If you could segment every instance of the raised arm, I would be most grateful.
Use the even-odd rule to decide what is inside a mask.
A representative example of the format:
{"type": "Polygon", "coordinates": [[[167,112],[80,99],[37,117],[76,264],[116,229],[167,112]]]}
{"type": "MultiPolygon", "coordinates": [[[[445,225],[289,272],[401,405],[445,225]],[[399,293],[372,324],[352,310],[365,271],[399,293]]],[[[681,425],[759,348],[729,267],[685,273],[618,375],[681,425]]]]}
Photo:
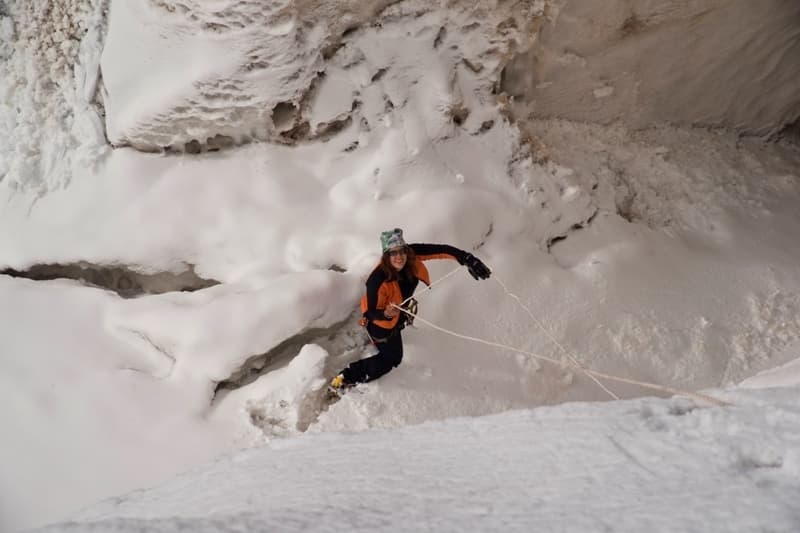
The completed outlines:
{"type": "Polygon", "coordinates": [[[458,261],[461,265],[467,256],[467,252],[453,246],[444,244],[413,243],[408,245],[420,260],[447,259],[458,261]]]}
{"type": "Polygon", "coordinates": [[[457,261],[460,264],[467,266],[469,272],[476,280],[489,278],[491,274],[491,270],[479,259],[470,253],[450,245],[442,244],[413,243],[408,246],[412,249],[419,259],[423,261],[435,259],[449,259],[457,261]]]}

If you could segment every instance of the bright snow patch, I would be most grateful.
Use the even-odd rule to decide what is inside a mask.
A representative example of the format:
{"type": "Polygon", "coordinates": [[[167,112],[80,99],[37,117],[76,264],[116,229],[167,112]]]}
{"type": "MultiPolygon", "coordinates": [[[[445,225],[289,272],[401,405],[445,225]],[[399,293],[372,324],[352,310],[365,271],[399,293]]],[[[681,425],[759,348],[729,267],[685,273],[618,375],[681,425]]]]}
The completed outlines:
{"type": "Polygon", "coordinates": [[[105,501],[44,532],[141,531],[168,532],[188,529],[199,532],[232,531],[466,531],[610,531],[619,532],[664,531],[791,532],[800,527],[800,406],[797,388],[724,393],[736,406],[723,408],[699,408],[690,401],[645,399],[607,404],[567,404],[560,407],[518,411],[476,419],[462,418],[400,429],[354,434],[325,434],[272,442],[269,446],[240,453],[205,466],[161,486],[105,501]]]}
{"type": "MultiPolygon", "coordinates": [[[[97,528],[212,529],[271,526],[319,528],[341,523],[342,509],[375,508],[349,527],[438,529],[442,526],[494,526],[501,515],[536,529],[710,529],[791,529],[797,493],[797,391],[726,391],[734,407],[692,410],[685,399],[578,405],[504,414],[496,418],[437,421],[570,401],[609,400],[609,395],[568,362],[620,376],[691,390],[727,386],[800,357],[799,153],[791,143],[764,143],[729,133],[661,127],[639,132],[559,121],[528,121],[524,134],[513,124],[496,84],[522,27],[543,20],[545,2],[532,2],[528,14],[499,3],[444,10],[421,1],[393,2],[376,24],[355,28],[325,60],[325,76],[299,108],[282,100],[310,87],[326,36],[324,25],[304,28],[290,12],[269,11],[270,26],[241,30],[236,24],[275,3],[246,2],[227,12],[215,1],[197,12],[233,20],[200,20],[202,34],[181,2],[113,2],[109,41],[103,49],[105,1],[60,3],[5,2],[14,19],[0,14],[0,35],[14,39],[14,51],[0,43],[0,159],[0,268],[16,276],[37,265],[88,265],[99,270],[123,267],[141,274],[193,273],[219,283],[201,290],[127,299],[77,280],[35,281],[0,275],[0,423],[5,454],[0,459],[0,517],[6,530],[57,521],[102,498],[167,482],[181,472],[245,448],[269,445],[203,468],[215,484],[207,493],[195,477],[184,477],[156,490],[106,503],[82,516],[106,521],[97,528]],[[478,344],[420,324],[405,331],[405,361],[395,371],[329,407],[322,399],[324,382],[349,361],[372,352],[354,319],[364,279],[377,260],[379,231],[401,225],[410,241],[449,242],[479,255],[494,270],[492,279],[477,284],[463,269],[419,297],[421,316],[449,330],[493,343],[478,344]],[[223,125],[235,136],[267,116],[236,114],[280,101],[275,118],[329,136],[292,147],[260,143],[194,156],[107,149],[98,100],[100,52],[105,62],[109,133],[159,146],[201,134],[193,126],[223,125]],[[250,78],[237,70],[235,87],[224,85],[256,36],[261,52],[278,43],[280,77],[266,77],[258,54],[250,78]],[[286,94],[266,94],[288,77],[298,81],[286,94]],[[299,435],[378,429],[355,435],[299,435]],[[226,45],[236,45],[237,58],[225,56],[226,45]],[[132,48],[140,29],[150,37],[132,48]]],[[[639,386],[607,384],[622,399],[645,394],[639,386]]],[[[456,264],[436,261],[430,268],[435,281],[452,272],[456,264]]],[[[778,383],[762,375],[758,385],[778,383]]]]}

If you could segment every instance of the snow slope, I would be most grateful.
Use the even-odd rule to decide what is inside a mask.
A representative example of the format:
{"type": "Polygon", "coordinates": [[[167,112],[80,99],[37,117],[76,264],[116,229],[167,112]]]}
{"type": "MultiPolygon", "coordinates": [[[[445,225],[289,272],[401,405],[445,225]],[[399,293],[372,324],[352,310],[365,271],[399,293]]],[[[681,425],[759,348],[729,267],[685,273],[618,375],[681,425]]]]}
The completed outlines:
{"type": "Polygon", "coordinates": [[[360,531],[612,531],[619,532],[662,531],[791,532],[800,527],[800,445],[798,387],[717,393],[736,405],[705,409],[685,400],[644,399],[607,404],[587,403],[509,412],[475,419],[462,418],[397,429],[351,434],[325,434],[282,440],[205,465],[155,488],[104,501],[68,521],[40,530],[73,532],[110,531],[329,531],[333,528],[360,531]]]}
{"type": "MultiPolygon", "coordinates": [[[[798,358],[798,284],[796,271],[797,185],[773,149],[760,153],[764,161],[758,182],[712,184],[719,161],[698,159],[678,141],[670,148],[661,189],[638,195],[632,204],[652,222],[679,215],[680,223],[651,227],[643,220],[629,222],[615,212],[613,181],[598,186],[597,202],[610,201],[587,226],[546,247],[532,230],[521,230],[502,196],[471,192],[458,183],[440,194],[464,207],[447,214],[464,213],[464,226],[446,226],[427,203],[412,208],[409,223],[390,214],[412,205],[403,195],[371,206],[371,215],[341,209],[342,223],[327,218],[341,233],[319,233],[316,216],[302,224],[304,208],[243,209],[258,197],[253,188],[214,187],[215,165],[244,166],[257,149],[243,148],[221,159],[211,155],[195,160],[149,158],[154,163],[174,166],[173,174],[143,184],[118,173],[101,188],[74,186],[41,199],[38,204],[70,207],[33,212],[18,229],[31,237],[4,251],[38,250],[27,257],[72,253],[101,262],[117,253],[166,267],[181,261],[181,250],[195,245],[197,270],[225,282],[202,291],[126,298],[72,281],[37,282],[3,277],[2,425],[5,429],[2,488],[12,528],[54,521],[98,499],[158,483],[218,455],[305,432],[354,431],[402,426],[458,416],[473,416],[571,400],[606,400],[610,397],[575,368],[550,365],[531,356],[469,342],[421,325],[406,331],[406,357],[398,369],[356,395],[325,410],[320,398],[325,379],[352,359],[370,352],[352,316],[363,277],[374,262],[375,229],[392,220],[414,235],[460,244],[481,238],[476,211],[495,229],[478,252],[494,269],[494,278],[477,284],[462,269],[420,297],[422,316],[448,329],[557,359],[567,359],[550,335],[583,365],[619,376],[693,390],[734,383],[757,372],[798,358]],[[83,217],[103,216],[88,208],[100,197],[117,229],[104,239],[65,238],[68,245],[46,239],[47,213],[75,213],[62,227],[77,234],[83,217]],[[173,193],[168,189],[202,178],[206,169],[210,198],[238,198],[223,215],[239,233],[219,232],[219,205],[203,195],[173,193]],[[167,187],[131,205],[125,191],[145,191],[149,188],[167,187]],[[501,279],[533,314],[533,318],[496,282],[501,279]],[[658,196],[674,194],[688,202],[661,203],[658,196]],[[175,197],[186,198],[182,212],[169,208],[175,197]],[[272,217],[248,227],[243,221],[254,215],[272,217]],[[272,224],[287,228],[282,235],[263,231],[272,224]],[[327,270],[334,262],[348,268],[343,274],[327,270]],[[209,213],[206,225],[193,213],[209,213]],[[347,220],[357,214],[364,225],[347,220]]],[[[601,134],[563,123],[550,133],[574,136],[570,142],[595,147],[576,159],[570,175],[595,175],[579,167],[592,164],[599,145],[606,154],[596,176],[651,163],[665,145],[629,142],[598,144],[601,134]]],[[[318,212],[335,203],[310,179],[309,184],[264,182],[281,197],[291,194],[320,195],[318,212]]],[[[622,398],[653,393],[638,387],[607,383],[622,398]]],[[[451,273],[456,264],[432,264],[434,280],[451,273]]],[[[394,186],[399,193],[415,185],[411,178],[394,186]]],[[[684,135],[668,129],[667,137],[684,135]]]]}
{"type": "MultiPolygon", "coordinates": [[[[105,2],[76,2],[49,12],[37,3],[11,2],[0,16],[0,32],[16,45],[0,47],[1,133],[13,142],[0,144],[0,353],[0,525],[11,531],[61,520],[100,499],[167,482],[176,475],[221,455],[264,444],[373,441],[385,450],[410,425],[425,424],[414,439],[442,439],[462,422],[432,422],[560,403],[613,399],[574,364],[624,378],[693,391],[733,384],[800,358],[800,251],[795,244],[800,222],[800,152],[790,141],[765,143],[729,132],[661,126],[639,131],[554,120],[530,121],[520,133],[497,86],[508,57],[529,35],[513,4],[439,7],[411,0],[365,16],[376,23],[344,31],[345,17],[332,25],[343,40],[325,53],[325,74],[294,111],[280,105],[287,129],[307,132],[289,144],[255,143],[200,153],[145,153],[106,146],[100,100],[109,104],[106,127],[161,146],[156,132],[179,144],[192,132],[181,119],[180,104],[196,96],[198,75],[226,78],[240,59],[221,54],[222,44],[249,40],[258,29],[187,36],[176,2],[156,3],[173,14],[159,21],[164,57],[148,42],[132,48],[125,39],[153,14],[154,2],[113,3],[108,48],[104,48],[105,2]],[[397,370],[329,408],[322,400],[324,382],[350,361],[372,352],[353,314],[365,279],[378,257],[378,233],[399,225],[411,241],[447,242],[474,252],[493,268],[493,279],[477,283],[452,262],[430,265],[436,288],[419,296],[422,319],[490,345],[454,336],[423,324],[405,330],[405,360],[397,370]],[[37,265],[65,265],[63,273],[90,268],[103,274],[122,267],[141,276],[193,273],[205,280],[202,290],[143,293],[132,299],[79,279],[25,280],[37,265]],[[100,57],[111,66],[128,65],[129,70],[108,71],[108,101],[98,97],[100,57]],[[175,68],[152,65],[175,56],[191,59],[175,68]],[[375,430],[356,437],[298,435],[375,430]]],[[[727,446],[730,428],[745,423],[773,436],[783,465],[796,474],[795,435],[764,427],[737,407],[688,413],[713,413],[705,434],[727,446]]],[[[607,422],[642,436],[634,420],[613,418],[626,405],[662,411],[674,404],[644,400],[630,404],[580,405],[507,417],[570,416],[571,409],[610,413],[607,422]]],[[[243,123],[197,104],[204,126],[222,125],[244,136],[243,123]]],[[[671,395],[663,390],[607,382],[614,396],[671,395]]],[[[238,95],[266,102],[269,78],[237,87],[238,95]]],[[[790,419],[782,393],[763,393],[779,419],[790,419]]],[[[308,72],[299,49],[282,64],[292,72],[308,72]]],[[[284,29],[302,20],[301,4],[291,4],[284,29]]],[[[238,15],[222,1],[203,13],[238,15]]],[[[762,393],[726,391],[747,404],[762,393]]],[[[522,2],[539,17],[550,3],[522,2]]],[[[163,528],[183,527],[165,518],[163,528]]]]}

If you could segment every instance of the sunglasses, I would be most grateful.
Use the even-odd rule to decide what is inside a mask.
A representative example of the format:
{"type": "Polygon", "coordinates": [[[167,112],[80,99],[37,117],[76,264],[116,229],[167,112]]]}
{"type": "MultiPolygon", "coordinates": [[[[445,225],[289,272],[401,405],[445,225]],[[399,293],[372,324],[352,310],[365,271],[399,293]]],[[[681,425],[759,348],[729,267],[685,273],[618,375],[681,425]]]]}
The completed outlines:
{"type": "Polygon", "coordinates": [[[404,248],[400,248],[402,249],[390,250],[387,254],[391,257],[406,256],[408,251],[404,248]]]}

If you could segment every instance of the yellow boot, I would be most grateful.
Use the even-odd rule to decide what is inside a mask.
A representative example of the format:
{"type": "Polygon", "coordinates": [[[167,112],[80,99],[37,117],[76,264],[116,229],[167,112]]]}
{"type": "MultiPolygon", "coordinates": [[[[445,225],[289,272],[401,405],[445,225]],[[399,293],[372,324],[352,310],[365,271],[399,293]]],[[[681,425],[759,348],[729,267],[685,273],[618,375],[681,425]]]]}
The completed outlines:
{"type": "Polygon", "coordinates": [[[344,385],[344,378],[342,374],[339,374],[332,379],[329,386],[333,389],[337,390],[342,388],[344,385]]]}
{"type": "Polygon", "coordinates": [[[334,400],[338,399],[344,394],[345,390],[351,386],[351,385],[345,382],[342,374],[339,374],[332,379],[329,384],[327,388],[327,394],[330,400],[334,400]]]}

